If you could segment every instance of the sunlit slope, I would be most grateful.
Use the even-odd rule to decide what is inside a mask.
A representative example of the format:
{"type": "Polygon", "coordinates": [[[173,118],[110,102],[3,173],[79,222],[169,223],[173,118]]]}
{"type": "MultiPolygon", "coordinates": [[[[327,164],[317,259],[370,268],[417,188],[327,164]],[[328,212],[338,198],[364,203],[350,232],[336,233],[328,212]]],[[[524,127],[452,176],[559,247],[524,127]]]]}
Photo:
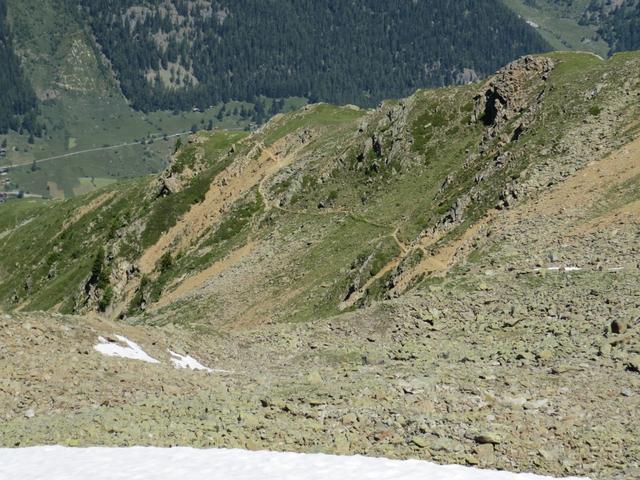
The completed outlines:
{"type": "Polygon", "coordinates": [[[164,174],[103,189],[86,197],[39,207],[10,222],[0,238],[2,276],[0,294],[5,308],[58,310],[64,312],[104,311],[113,316],[153,313],[154,322],[179,321],[197,325],[247,325],[278,320],[305,320],[326,316],[382,299],[400,295],[434,276],[442,275],[474,249],[475,240],[491,222],[522,201],[541,194],[576,171],[632,140],[637,133],[638,93],[638,54],[628,53],[603,61],[590,54],[558,54],[519,60],[482,84],[420,91],[407,99],[388,101],[372,111],[319,104],[274,119],[254,134],[223,132],[194,134],[176,153],[164,174]]]}

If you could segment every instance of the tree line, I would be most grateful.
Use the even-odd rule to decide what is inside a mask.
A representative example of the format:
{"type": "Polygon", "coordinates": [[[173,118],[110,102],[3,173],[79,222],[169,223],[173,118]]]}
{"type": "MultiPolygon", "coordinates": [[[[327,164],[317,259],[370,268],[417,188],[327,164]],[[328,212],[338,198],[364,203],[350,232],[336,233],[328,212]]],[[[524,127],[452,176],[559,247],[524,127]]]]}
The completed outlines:
{"type": "Polygon", "coordinates": [[[0,0],[0,108],[0,134],[6,134],[10,129],[21,132],[26,131],[33,135],[41,135],[41,128],[37,120],[37,98],[31,85],[21,68],[20,61],[15,53],[13,41],[7,18],[6,0],[0,0]]]}
{"type": "Polygon", "coordinates": [[[384,98],[404,96],[419,87],[438,86],[460,82],[466,69],[472,69],[482,77],[521,55],[549,50],[548,46],[540,36],[500,2],[495,0],[406,0],[395,2],[382,2],[378,0],[244,0],[204,2],[148,0],[68,0],[78,2],[103,52],[117,73],[123,92],[136,108],[141,110],[202,108],[232,99],[249,101],[260,95],[272,98],[299,96],[315,101],[372,105],[384,98]]]}

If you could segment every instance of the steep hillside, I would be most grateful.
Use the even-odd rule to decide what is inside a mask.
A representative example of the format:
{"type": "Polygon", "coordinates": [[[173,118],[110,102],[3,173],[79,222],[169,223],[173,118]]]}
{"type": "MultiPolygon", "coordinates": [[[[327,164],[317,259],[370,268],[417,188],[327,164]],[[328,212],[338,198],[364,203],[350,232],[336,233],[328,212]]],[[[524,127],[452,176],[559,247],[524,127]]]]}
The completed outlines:
{"type": "MultiPolygon", "coordinates": [[[[6,132],[0,128],[0,141],[7,154],[0,156],[0,166],[10,166],[8,191],[19,190],[55,198],[71,197],[115,181],[159,172],[164,169],[167,156],[173,151],[176,134],[209,127],[245,128],[249,123],[249,109],[253,113],[253,105],[237,102],[229,103],[223,111],[221,103],[201,112],[175,112],[161,111],[146,115],[132,109],[120,89],[118,80],[101,54],[88,27],[78,15],[77,8],[65,0],[6,0],[7,24],[11,27],[13,51],[19,60],[26,80],[33,88],[29,105],[34,106],[38,98],[38,118],[26,117],[28,129],[15,128],[6,132]],[[27,130],[32,130],[36,138],[31,137],[27,130]]],[[[9,92],[21,85],[20,78],[15,78],[4,92],[9,92]]],[[[12,75],[12,65],[3,63],[3,75],[12,75]]],[[[4,95],[0,103],[12,99],[12,95],[4,95]]]]}
{"type": "Polygon", "coordinates": [[[533,30],[496,0],[424,1],[393,3],[364,0],[338,3],[326,0],[267,1],[257,0],[192,2],[185,0],[122,0],[108,3],[92,0],[81,0],[98,43],[116,71],[124,92],[137,108],[148,110],[172,108],[189,109],[196,104],[200,108],[230,99],[249,101],[260,94],[273,98],[299,96],[342,104],[376,105],[383,98],[404,96],[419,87],[465,82],[487,75],[503,64],[524,54],[549,50],[548,46],[533,30]]]}
{"type": "Polygon", "coordinates": [[[541,36],[555,49],[583,50],[590,51],[603,56],[622,51],[640,49],[640,23],[640,3],[636,0],[613,1],[603,0],[502,0],[506,5],[537,29],[541,36]]]}
{"type": "Polygon", "coordinates": [[[13,38],[6,20],[6,2],[2,0],[0,4],[0,65],[2,65],[2,72],[0,76],[0,91],[4,92],[0,100],[0,134],[6,134],[9,129],[18,130],[26,129],[31,133],[39,133],[33,120],[36,104],[36,98],[30,83],[22,71],[20,62],[14,51],[13,38]]]}
{"type": "Polygon", "coordinates": [[[636,478],[640,473],[638,442],[640,389],[640,250],[640,53],[618,54],[605,61],[591,54],[560,53],[516,60],[483,83],[423,91],[372,110],[316,104],[275,118],[257,132],[199,132],[183,144],[163,174],[104,188],[85,197],[59,202],[29,201],[0,205],[0,298],[7,313],[0,316],[0,408],[4,413],[0,445],[181,445],[303,451],[421,459],[559,476],[580,475],[595,479],[636,478]],[[202,370],[179,369],[189,359],[202,370]]]}
{"type": "Polygon", "coordinates": [[[161,176],[122,184],[73,201],[26,210],[7,225],[2,241],[3,255],[0,294],[6,307],[82,312],[98,309],[121,315],[158,310],[169,319],[179,310],[185,322],[225,324],[262,322],[266,319],[299,320],[321,317],[405,292],[433,273],[445,272],[500,212],[630,139],[634,130],[626,130],[638,108],[632,73],[637,66],[637,54],[618,55],[606,63],[586,54],[556,54],[549,57],[527,58],[507,67],[486,84],[422,91],[402,101],[391,101],[372,111],[318,104],[274,119],[253,135],[229,132],[197,133],[174,155],[171,165],[161,176]]]}

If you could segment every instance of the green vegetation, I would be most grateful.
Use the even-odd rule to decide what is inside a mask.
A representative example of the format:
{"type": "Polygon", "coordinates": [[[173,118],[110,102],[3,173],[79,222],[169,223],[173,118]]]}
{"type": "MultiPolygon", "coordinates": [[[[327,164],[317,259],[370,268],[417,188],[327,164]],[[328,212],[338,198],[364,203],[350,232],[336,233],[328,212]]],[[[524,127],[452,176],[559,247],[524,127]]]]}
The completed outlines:
{"type": "MultiPolygon", "coordinates": [[[[431,253],[458,240],[469,227],[503,204],[508,186],[551,162],[553,149],[574,141],[576,129],[612,127],[612,142],[629,138],[629,122],[639,107],[618,94],[638,66],[638,54],[617,55],[604,61],[591,54],[551,53],[555,67],[547,73],[544,61],[516,63],[523,75],[502,75],[493,84],[509,93],[510,116],[484,117],[486,92],[473,85],[419,91],[406,100],[385,102],[378,110],[366,110],[320,104],[279,116],[256,133],[203,131],[177,145],[174,161],[161,176],[107,185],[85,197],[61,202],[27,202],[14,212],[0,206],[0,246],[5,254],[0,260],[0,301],[5,308],[42,309],[76,312],[92,309],[137,314],[147,321],[149,311],[164,294],[180,300],[187,287],[199,291],[195,299],[168,305],[163,314],[203,329],[214,320],[221,322],[268,317],[278,321],[303,321],[339,313],[341,308],[368,304],[396,293],[394,289],[403,273],[416,269],[416,275],[399,282],[406,286],[434,285],[421,263],[431,253]],[[215,177],[231,164],[234,168],[216,180],[214,187],[223,186],[224,203],[211,202],[192,212],[193,223],[179,220],[210,191],[215,177]],[[158,240],[176,224],[178,228],[167,249],[158,240]],[[259,155],[270,144],[274,159],[259,155]],[[127,291],[124,295],[120,278],[127,278],[127,291]]],[[[638,194],[632,185],[614,198],[638,194]]],[[[174,321],[161,316],[157,322],[174,321]]]]}
{"type": "Polygon", "coordinates": [[[626,0],[622,2],[614,2],[607,0],[502,0],[504,4],[533,24],[544,39],[556,50],[582,50],[591,51],[604,57],[616,52],[640,49],[640,0],[626,0]]]}
{"type": "Polygon", "coordinates": [[[117,73],[125,95],[141,110],[203,108],[231,98],[249,101],[260,95],[280,99],[295,96],[309,97],[313,101],[372,105],[384,98],[402,96],[419,86],[448,84],[461,81],[464,69],[472,69],[479,75],[486,75],[508,61],[527,53],[548,50],[548,45],[502,4],[494,0],[422,1],[391,4],[361,0],[337,3],[329,0],[299,0],[295,2],[242,0],[221,8],[218,14],[207,13],[208,5],[179,0],[174,1],[176,17],[162,15],[162,1],[145,2],[146,14],[141,16],[135,8],[141,2],[133,0],[119,0],[106,3],[95,0],[79,0],[94,34],[117,73]],[[177,25],[190,24],[190,35],[184,36],[177,25]],[[165,40],[161,44],[156,40],[160,31],[165,40]],[[121,22],[125,16],[132,21],[121,22]]]}
{"type": "Polygon", "coordinates": [[[270,123],[263,141],[267,145],[271,145],[277,140],[292,132],[311,126],[335,126],[350,122],[363,116],[367,111],[349,107],[339,107],[327,104],[318,104],[306,108],[302,110],[289,115],[283,119],[270,123]]]}
{"type": "Polygon", "coordinates": [[[0,67],[0,90],[2,94],[0,98],[0,134],[5,134],[11,129],[15,131],[27,130],[30,134],[41,135],[41,128],[36,121],[36,97],[32,87],[22,70],[19,60],[14,51],[13,38],[6,19],[6,5],[5,0],[0,0],[0,67]]]}
{"type": "MultiPolygon", "coordinates": [[[[7,6],[7,21],[12,29],[14,49],[20,53],[25,78],[30,81],[39,98],[37,123],[45,133],[33,139],[25,129],[14,128],[4,133],[0,128],[0,141],[6,142],[6,156],[0,156],[0,166],[12,166],[9,188],[56,198],[69,198],[103,186],[105,182],[89,183],[82,179],[93,178],[117,181],[158,173],[164,169],[176,139],[172,135],[188,131],[194,124],[198,130],[219,128],[243,130],[248,127],[254,113],[254,105],[244,102],[229,101],[208,106],[196,112],[190,107],[184,112],[162,110],[144,114],[134,111],[120,92],[117,80],[102,61],[100,53],[73,3],[66,0],[4,0],[7,6]],[[32,161],[94,149],[102,149],[40,163],[32,170],[32,161]]],[[[301,104],[302,99],[290,99],[281,106],[285,110],[301,104]]],[[[265,99],[253,99],[263,103],[268,112],[272,102],[265,99]]],[[[21,84],[17,79],[11,83],[13,88],[21,84]]],[[[11,96],[3,96],[0,101],[10,100],[11,96]]]]}
{"type": "Polygon", "coordinates": [[[599,34],[608,42],[611,47],[611,52],[619,52],[640,49],[640,0],[628,0],[624,2],[620,2],[612,6],[611,2],[607,2],[592,0],[590,9],[588,13],[598,19],[602,19],[599,24],[599,34]]]}
{"type": "Polygon", "coordinates": [[[601,38],[597,31],[597,25],[585,24],[581,19],[591,0],[566,1],[562,0],[502,0],[504,4],[528,21],[537,25],[536,31],[551,45],[554,50],[576,50],[591,51],[602,56],[606,56],[609,49],[607,42],[601,38]]]}

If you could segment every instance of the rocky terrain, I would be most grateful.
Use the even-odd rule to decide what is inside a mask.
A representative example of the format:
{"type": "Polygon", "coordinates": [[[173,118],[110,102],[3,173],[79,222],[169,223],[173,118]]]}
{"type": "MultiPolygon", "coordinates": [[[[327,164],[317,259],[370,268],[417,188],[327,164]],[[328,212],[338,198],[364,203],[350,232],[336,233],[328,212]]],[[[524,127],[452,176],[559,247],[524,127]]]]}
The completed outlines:
{"type": "Polygon", "coordinates": [[[405,100],[385,102],[376,110],[316,105],[276,118],[256,133],[198,133],[177,151],[163,175],[104,189],[86,198],[26,208],[0,218],[0,300],[6,313],[0,318],[0,401],[2,446],[51,445],[184,445],[324,452],[421,459],[558,475],[585,475],[598,480],[640,476],[639,423],[634,413],[640,406],[640,181],[640,81],[640,56],[631,52],[605,61],[584,53],[521,58],[482,84],[420,92],[405,100]],[[94,347],[125,348],[125,336],[159,363],[105,356],[94,347]],[[170,352],[196,359],[212,371],[175,369],[170,352]]]}

